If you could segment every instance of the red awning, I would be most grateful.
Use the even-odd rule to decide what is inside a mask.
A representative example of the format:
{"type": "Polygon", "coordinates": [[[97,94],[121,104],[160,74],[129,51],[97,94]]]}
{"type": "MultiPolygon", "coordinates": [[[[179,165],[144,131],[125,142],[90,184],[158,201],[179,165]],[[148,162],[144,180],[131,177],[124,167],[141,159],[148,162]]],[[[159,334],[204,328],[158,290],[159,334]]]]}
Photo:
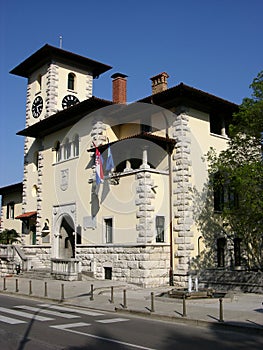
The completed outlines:
{"type": "Polygon", "coordinates": [[[33,217],[37,215],[37,211],[32,211],[30,212],[25,212],[25,213],[20,215],[14,218],[17,219],[28,219],[33,217]]]}

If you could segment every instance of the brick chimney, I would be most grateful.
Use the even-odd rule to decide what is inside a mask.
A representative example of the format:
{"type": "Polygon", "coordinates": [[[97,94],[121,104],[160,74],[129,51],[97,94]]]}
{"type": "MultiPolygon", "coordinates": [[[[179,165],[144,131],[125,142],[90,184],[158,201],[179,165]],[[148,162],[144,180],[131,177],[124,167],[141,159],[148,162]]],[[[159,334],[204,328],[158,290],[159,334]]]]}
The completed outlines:
{"type": "Polygon", "coordinates": [[[169,78],[169,75],[165,72],[163,72],[155,76],[149,79],[152,81],[152,94],[156,94],[163,91],[167,90],[167,78],[169,78]]]}
{"type": "Polygon", "coordinates": [[[120,73],[116,73],[111,76],[112,80],[112,98],[114,103],[125,104],[126,104],[127,100],[127,79],[126,81],[127,75],[120,73]]]}

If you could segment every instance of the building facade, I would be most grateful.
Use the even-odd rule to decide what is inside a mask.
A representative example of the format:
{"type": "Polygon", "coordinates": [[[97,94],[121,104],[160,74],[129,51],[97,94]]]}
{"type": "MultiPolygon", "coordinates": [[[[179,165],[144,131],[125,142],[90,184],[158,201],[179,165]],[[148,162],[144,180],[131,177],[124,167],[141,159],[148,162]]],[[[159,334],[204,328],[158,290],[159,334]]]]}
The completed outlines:
{"type": "MultiPolygon", "coordinates": [[[[182,286],[186,285],[191,259],[199,254],[203,247],[194,217],[195,193],[201,193],[207,180],[207,166],[203,158],[211,146],[219,152],[226,147],[228,126],[233,113],[238,108],[235,104],[188,86],[182,83],[172,88],[167,87],[168,74],[164,72],[151,78],[152,84],[152,95],[131,104],[126,102],[127,76],[118,72],[112,75],[113,101],[105,100],[92,96],[93,80],[112,67],[52,46],[46,45],[15,68],[10,73],[28,78],[25,129],[17,133],[25,138],[24,155],[24,176],[21,194],[20,212],[15,215],[16,228],[21,234],[21,248],[26,259],[26,270],[50,269],[55,278],[72,279],[80,278],[85,273],[100,279],[109,278],[138,284],[147,287],[168,284],[182,286]]],[[[5,216],[9,194],[2,189],[2,229],[7,223],[5,216]]]]}

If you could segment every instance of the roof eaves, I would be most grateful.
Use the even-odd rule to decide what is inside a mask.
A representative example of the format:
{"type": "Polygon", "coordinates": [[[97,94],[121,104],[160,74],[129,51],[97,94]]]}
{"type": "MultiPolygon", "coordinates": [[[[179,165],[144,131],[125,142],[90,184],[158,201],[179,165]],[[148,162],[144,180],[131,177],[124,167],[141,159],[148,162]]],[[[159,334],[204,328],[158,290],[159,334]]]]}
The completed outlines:
{"type": "Polygon", "coordinates": [[[0,195],[2,195],[8,193],[19,191],[21,190],[22,192],[23,184],[22,182],[18,182],[20,183],[15,183],[10,185],[4,186],[0,188],[0,195]]]}
{"type": "Polygon", "coordinates": [[[74,62],[75,66],[81,67],[87,70],[88,68],[93,73],[94,77],[96,77],[113,68],[110,66],[105,64],[77,54],[52,46],[46,43],[44,46],[27,58],[17,66],[10,71],[10,73],[27,78],[35,69],[48,62],[53,58],[58,60],[63,63],[67,63],[74,62]]]}
{"type": "Polygon", "coordinates": [[[93,112],[95,110],[114,104],[112,101],[102,99],[92,96],[92,97],[73,106],[61,111],[26,128],[18,132],[17,131],[17,135],[23,136],[36,137],[41,137],[56,131],[62,128],[67,127],[79,121],[83,117],[89,113],[93,112]]]}
{"type": "Polygon", "coordinates": [[[181,83],[175,86],[163,91],[156,94],[153,94],[146,97],[137,101],[138,102],[152,103],[155,104],[163,103],[166,101],[168,102],[169,99],[178,98],[183,98],[186,93],[190,94],[194,97],[198,97],[197,96],[205,98],[207,101],[211,102],[213,101],[229,107],[233,109],[237,109],[238,107],[239,106],[234,103],[216,96],[211,94],[187,85],[181,82],[181,83]]]}

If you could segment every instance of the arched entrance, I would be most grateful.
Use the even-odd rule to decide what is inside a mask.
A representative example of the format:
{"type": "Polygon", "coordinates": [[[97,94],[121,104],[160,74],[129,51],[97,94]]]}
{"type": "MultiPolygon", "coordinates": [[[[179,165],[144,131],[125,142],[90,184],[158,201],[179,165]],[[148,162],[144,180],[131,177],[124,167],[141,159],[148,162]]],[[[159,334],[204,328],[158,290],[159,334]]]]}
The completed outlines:
{"type": "Polygon", "coordinates": [[[58,253],[58,257],[64,259],[75,258],[75,236],[74,231],[75,233],[74,223],[71,217],[67,214],[66,214],[61,217],[61,221],[59,231],[58,253]]]}

